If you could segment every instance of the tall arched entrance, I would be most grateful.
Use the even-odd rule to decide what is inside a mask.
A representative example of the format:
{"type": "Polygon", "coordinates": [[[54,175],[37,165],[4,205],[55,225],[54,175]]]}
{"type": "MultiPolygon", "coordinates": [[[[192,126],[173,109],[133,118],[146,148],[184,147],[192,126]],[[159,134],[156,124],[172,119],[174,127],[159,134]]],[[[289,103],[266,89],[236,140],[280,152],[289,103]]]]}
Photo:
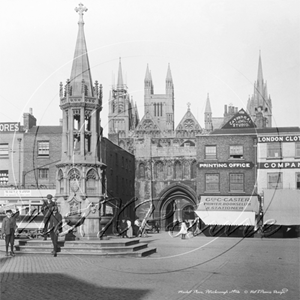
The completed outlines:
{"type": "Polygon", "coordinates": [[[194,220],[195,216],[194,210],[196,209],[196,195],[195,191],[188,186],[180,183],[176,183],[171,185],[167,187],[160,193],[159,200],[159,216],[160,224],[161,228],[167,230],[165,231],[171,230],[178,229],[178,223],[184,220],[194,220]]]}

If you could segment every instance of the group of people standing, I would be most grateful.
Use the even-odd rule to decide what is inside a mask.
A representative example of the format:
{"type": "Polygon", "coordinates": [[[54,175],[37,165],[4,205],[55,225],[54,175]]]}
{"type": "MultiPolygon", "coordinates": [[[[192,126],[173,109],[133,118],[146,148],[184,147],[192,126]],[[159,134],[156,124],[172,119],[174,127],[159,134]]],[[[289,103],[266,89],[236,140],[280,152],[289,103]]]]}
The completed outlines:
{"type": "Polygon", "coordinates": [[[128,237],[126,238],[139,237],[143,237],[147,236],[147,230],[149,227],[145,219],[141,223],[141,221],[137,219],[133,222],[128,219],[123,218],[120,223],[119,228],[120,232],[120,236],[123,238],[128,237]]]}
{"type": "MultiPolygon", "coordinates": [[[[58,212],[58,208],[55,201],[51,200],[54,198],[49,194],[43,204],[41,210],[44,216],[43,220],[44,226],[42,230],[42,234],[45,240],[47,240],[48,233],[50,236],[52,241],[53,247],[53,251],[51,252],[56,258],[58,250],[58,236],[62,229],[62,215],[58,212]]],[[[17,207],[14,214],[11,209],[5,211],[6,215],[2,222],[2,231],[1,229],[2,236],[5,240],[6,256],[15,256],[14,247],[15,233],[17,229],[17,219],[20,213],[17,207]],[[10,245],[10,254],[8,251],[10,245]]]]}

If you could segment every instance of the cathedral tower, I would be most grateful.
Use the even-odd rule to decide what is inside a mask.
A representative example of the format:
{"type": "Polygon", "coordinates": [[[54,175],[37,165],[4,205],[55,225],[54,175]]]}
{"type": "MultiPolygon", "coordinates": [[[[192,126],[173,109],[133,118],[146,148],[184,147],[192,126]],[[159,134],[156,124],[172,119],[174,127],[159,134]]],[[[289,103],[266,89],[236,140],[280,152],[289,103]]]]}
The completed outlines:
{"type": "MultiPolygon", "coordinates": [[[[100,128],[100,112],[102,108],[102,88],[97,81],[93,86],[84,32],[84,27],[83,14],[88,10],[81,4],[74,10],[79,14],[78,29],[78,33],[70,79],[68,79],[64,89],[62,83],[60,83],[60,105],[63,115],[62,142],[62,150],[61,161],[57,165],[57,181],[56,196],[63,215],[70,213],[82,215],[89,203],[98,203],[100,195],[103,195],[102,186],[103,170],[105,166],[101,163],[100,152],[100,143],[101,139],[100,128]]],[[[95,217],[87,219],[84,225],[87,236],[96,236],[99,229],[99,218],[95,217]]]]}
{"type": "Polygon", "coordinates": [[[212,117],[212,112],[210,102],[209,95],[208,93],[207,97],[205,109],[204,116],[205,128],[207,131],[211,131],[213,130],[212,117]]]}
{"type": "Polygon", "coordinates": [[[144,83],[144,114],[149,113],[153,119],[159,126],[161,130],[166,131],[174,131],[174,88],[170,65],[168,65],[166,80],[166,90],[165,94],[154,94],[154,89],[151,72],[149,69],[148,64],[147,66],[146,73],[144,83]]]}

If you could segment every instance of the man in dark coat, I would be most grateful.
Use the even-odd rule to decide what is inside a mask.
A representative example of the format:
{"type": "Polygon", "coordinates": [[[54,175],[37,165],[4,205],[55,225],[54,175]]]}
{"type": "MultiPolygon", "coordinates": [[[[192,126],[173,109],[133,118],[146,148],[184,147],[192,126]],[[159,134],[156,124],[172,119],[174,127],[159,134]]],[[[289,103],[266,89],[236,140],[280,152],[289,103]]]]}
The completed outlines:
{"type": "Polygon", "coordinates": [[[57,206],[56,205],[53,209],[51,216],[50,214],[49,225],[50,235],[53,245],[53,249],[52,253],[54,256],[55,257],[57,256],[58,248],[58,236],[59,234],[62,230],[62,217],[58,210],[57,206]]]}
{"type": "Polygon", "coordinates": [[[5,238],[6,250],[6,256],[9,256],[8,252],[9,244],[11,245],[11,249],[10,256],[15,256],[15,254],[13,250],[14,244],[15,231],[17,227],[16,223],[16,219],[19,215],[19,212],[17,208],[15,214],[12,213],[12,210],[7,210],[6,213],[6,217],[3,219],[2,224],[2,234],[5,238]]]}
{"type": "Polygon", "coordinates": [[[48,226],[51,214],[52,214],[53,209],[56,205],[56,203],[51,199],[53,198],[51,194],[49,194],[47,195],[47,199],[43,204],[41,210],[44,216],[43,223],[44,221],[44,227],[43,231],[44,235],[44,240],[47,240],[47,236],[48,226]]]}

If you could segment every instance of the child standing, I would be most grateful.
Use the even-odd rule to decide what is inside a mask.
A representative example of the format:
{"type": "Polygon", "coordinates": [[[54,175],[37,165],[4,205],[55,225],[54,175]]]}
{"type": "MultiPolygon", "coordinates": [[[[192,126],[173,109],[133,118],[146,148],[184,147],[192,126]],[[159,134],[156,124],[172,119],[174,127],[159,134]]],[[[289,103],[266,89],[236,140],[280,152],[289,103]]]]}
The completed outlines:
{"type": "Polygon", "coordinates": [[[6,250],[6,256],[9,256],[8,251],[9,245],[10,243],[11,249],[10,256],[15,256],[14,249],[14,243],[15,231],[17,227],[16,223],[16,219],[19,215],[19,212],[17,208],[15,214],[12,213],[12,210],[7,210],[6,212],[6,216],[3,220],[2,225],[2,234],[5,238],[6,250]]]}

